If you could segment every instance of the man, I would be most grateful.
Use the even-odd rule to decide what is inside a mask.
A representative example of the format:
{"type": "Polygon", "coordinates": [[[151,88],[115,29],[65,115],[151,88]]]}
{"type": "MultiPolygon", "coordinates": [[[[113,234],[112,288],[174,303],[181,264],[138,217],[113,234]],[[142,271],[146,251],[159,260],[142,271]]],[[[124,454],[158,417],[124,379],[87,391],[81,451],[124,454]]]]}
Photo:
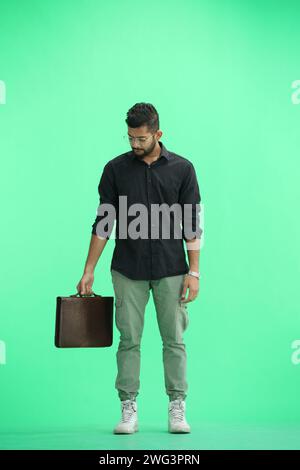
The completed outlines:
{"type": "Polygon", "coordinates": [[[189,319],[186,304],[197,297],[199,290],[199,251],[201,230],[199,226],[200,194],[194,167],[188,159],[167,150],[160,140],[162,132],[159,128],[159,116],[154,106],[148,103],[137,103],[127,113],[128,137],[132,150],[114,158],[105,165],[98,188],[100,199],[98,214],[92,227],[92,236],[83,276],[77,286],[77,291],[86,295],[90,295],[94,277],[94,269],[112,231],[112,222],[116,218],[116,239],[111,265],[111,273],[115,296],[115,311],[116,325],[120,333],[120,340],[117,353],[118,372],[115,384],[121,403],[122,418],[114,429],[114,433],[132,433],[138,430],[137,407],[136,399],[140,384],[140,345],[144,324],[144,312],[152,290],[160,333],[163,343],[163,362],[166,393],[169,397],[168,412],[168,432],[191,432],[185,417],[185,399],[187,395],[186,368],[186,351],[182,336],[188,325],[189,319]],[[170,208],[174,205],[183,210],[186,205],[191,209],[189,217],[181,216],[183,234],[179,238],[172,234],[178,230],[178,221],[171,210],[162,227],[154,216],[158,205],[170,208]],[[143,213],[139,225],[143,236],[132,236],[135,226],[132,213],[137,206],[143,213]],[[120,236],[122,217],[125,218],[126,235],[120,236]],[[129,207],[128,214],[121,206],[124,197],[129,207]],[[186,261],[183,238],[187,244],[189,266],[186,261]],[[113,212],[108,219],[108,231],[104,212],[110,212],[111,207],[113,212]],[[166,227],[171,229],[171,236],[164,236],[166,227]],[[189,239],[186,235],[186,229],[193,234],[189,239]],[[159,230],[153,236],[154,228],[159,230]]]}

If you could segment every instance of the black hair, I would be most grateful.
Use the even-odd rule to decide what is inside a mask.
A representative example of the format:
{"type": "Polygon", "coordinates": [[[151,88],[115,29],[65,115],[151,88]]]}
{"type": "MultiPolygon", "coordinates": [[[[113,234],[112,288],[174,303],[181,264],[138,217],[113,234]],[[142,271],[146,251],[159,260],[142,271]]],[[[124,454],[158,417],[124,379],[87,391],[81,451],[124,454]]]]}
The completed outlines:
{"type": "Polygon", "coordinates": [[[140,102],[142,103],[137,103],[132,107],[131,107],[127,113],[127,117],[124,121],[127,123],[128,127],[135,128],[145,125],[147,126],[148,130],[154,133],[159,129],[159,116],[155,108],[152,104],[148,103],[140,102]]]}

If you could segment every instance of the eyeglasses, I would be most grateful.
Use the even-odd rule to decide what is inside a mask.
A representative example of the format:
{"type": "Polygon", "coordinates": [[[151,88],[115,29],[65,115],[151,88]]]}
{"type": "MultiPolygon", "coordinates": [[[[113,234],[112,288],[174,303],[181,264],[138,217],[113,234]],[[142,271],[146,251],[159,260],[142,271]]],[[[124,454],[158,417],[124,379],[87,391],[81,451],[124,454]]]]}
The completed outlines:
{"type": "Polygon", "coordinates": [[[149,138],[154,136],[154,134],[149,135],[151,136],[145,137],[136,137],[136,138],[126,135],[128,136],[123,136],[124,139],[128,139],[131,144],[134,140],[136,140],[140,143],[142,143],[146,142],[149,138]]]}

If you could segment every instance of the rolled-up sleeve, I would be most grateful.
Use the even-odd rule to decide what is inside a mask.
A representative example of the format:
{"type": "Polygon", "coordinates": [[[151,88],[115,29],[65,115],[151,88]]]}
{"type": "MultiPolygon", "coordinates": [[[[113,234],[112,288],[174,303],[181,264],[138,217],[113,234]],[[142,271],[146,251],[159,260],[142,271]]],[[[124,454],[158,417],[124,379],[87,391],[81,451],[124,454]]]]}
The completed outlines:
{"type": "Polygon", "coordinates": [[[98,187],[99,200],[99,204],[96,217],[92,226],[92,233],[100,238],[105,239],[105,238],[109,239],[111,234],[114,222],[118,209],[118,196],[114,179],[114,175],[112,166],[109,161],[105,166],[102,173],[98,187]],[[104,227],[101,227],[103,224],[98,223],[106,217],[107,222],[104,227]],[[103,215],[99,215],[101,207],[106,210],[103,215]],[[102,206],[105,204],[109,204],[111,209],[107,211],[108,208],[102,206]],[[104,228],[107,233],[102,233],[104,228]]]}
{"type": "Polygon", "coordinates": [[[188,166],[187,166],[180,190],[179,199],[179,203],[182,209],[182,236],[185,241],[189,240],[193,238],[201,238],[202,230],[200,227],[200,207],[201,197],[199,187],[195,170],[193,165],[190,161],[188,166]],[[186,208],[186,213],[184,208],[186,204],[191,205],[186,208]],[[195,234],[193,236],[191,233],[192,230],[195,234]]]}

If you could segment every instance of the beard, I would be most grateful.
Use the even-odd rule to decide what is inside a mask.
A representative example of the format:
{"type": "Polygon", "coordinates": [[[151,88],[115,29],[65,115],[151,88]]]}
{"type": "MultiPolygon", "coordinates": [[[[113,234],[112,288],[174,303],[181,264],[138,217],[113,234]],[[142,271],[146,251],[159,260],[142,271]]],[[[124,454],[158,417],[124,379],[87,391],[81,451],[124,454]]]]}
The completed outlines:
{"type": "Polygon", "coordinates": [[[150,154],[154,149],[156,145],[156,141],[154,139],[154,142],[150,144],[151,145],[147,148],[143,148],[138,150],[135,150],[133,149],[134,154],[141,160],[142,160],[150,154]]]}

